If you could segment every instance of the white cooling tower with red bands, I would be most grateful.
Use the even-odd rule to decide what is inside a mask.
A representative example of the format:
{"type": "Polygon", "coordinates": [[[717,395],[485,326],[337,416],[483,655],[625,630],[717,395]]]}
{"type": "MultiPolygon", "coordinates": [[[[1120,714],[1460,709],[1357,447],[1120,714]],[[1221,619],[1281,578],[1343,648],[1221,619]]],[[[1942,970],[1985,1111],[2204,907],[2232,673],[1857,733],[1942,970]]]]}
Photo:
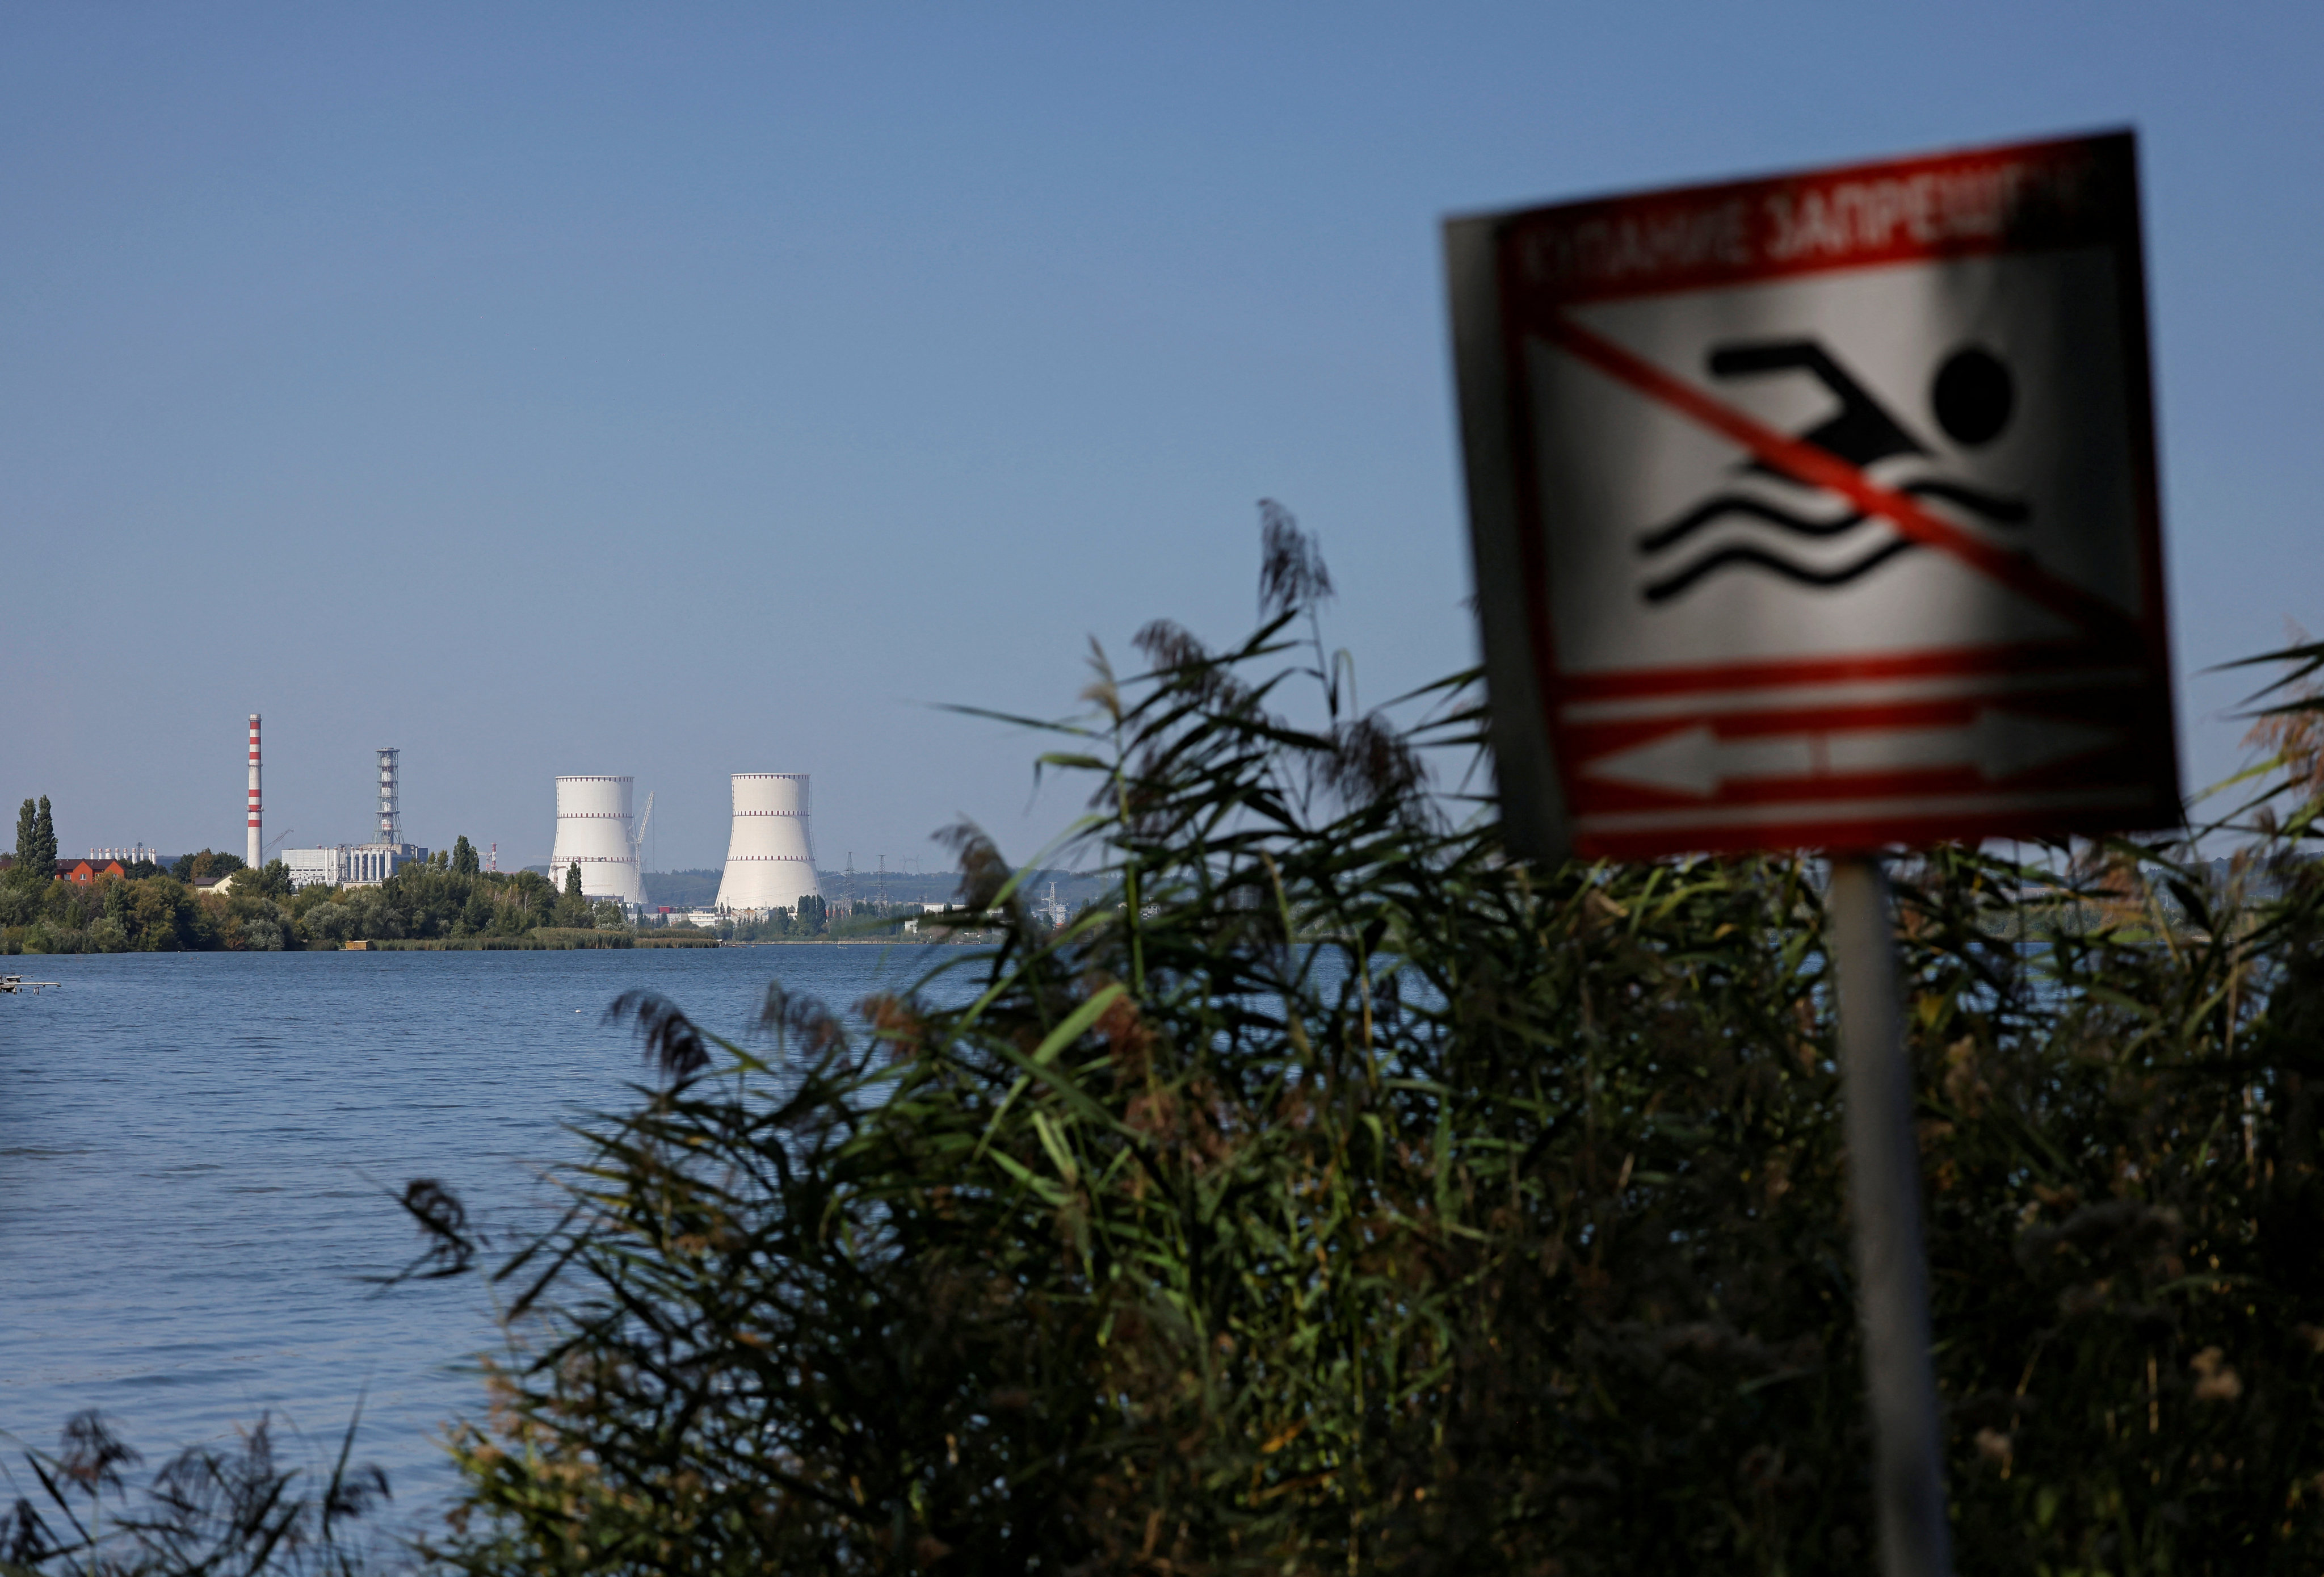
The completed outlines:
{"type": "Polygon", "coordinates": [[[736,773],[731,777],[733,814],[732,831],[716,904],[722,911],[763,911],[776,908],[794,908],[801,897],[819,894],[808,833],[808,775],[802,773],[736,773]]]}
{"type": "Polygon", "coordinates": [[[261,715],[248,715],[248,762],[246,846],[245,863],[254,870],[260,866],[263,849],[263,821],[261,781],[261,715]]]}
{"type": "Polygon", "coordinates": [[[639,860],[632,835],[632,779],[628,776],[567,776],[556,779],[558,818],[549,876],[561,892],[569,869],[578,863],[586,897],[613,899],[632,906],[643,902],[639,860]]]}

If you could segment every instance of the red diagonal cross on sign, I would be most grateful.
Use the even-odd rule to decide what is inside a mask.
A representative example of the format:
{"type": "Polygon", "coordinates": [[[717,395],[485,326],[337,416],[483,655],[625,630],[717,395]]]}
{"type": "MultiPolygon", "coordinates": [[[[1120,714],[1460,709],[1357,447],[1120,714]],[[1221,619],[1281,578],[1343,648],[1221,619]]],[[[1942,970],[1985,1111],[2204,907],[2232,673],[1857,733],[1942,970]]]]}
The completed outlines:
{"type": "Polygon", "coordinates": [[[2042,569],[2027,554],[1993,545],[1932,512],[1915,499],[1877,484],[1862,471],[1822,449],[1775,429],[1684,382],[1557,311],[1543,315],[1540,330],[1553,342],[1631,388],[1737,442],[1766,464],[1798,481],[1844,496],[1868,513],[1887,520],[1904,538],[1950,556],[2073,622],[2095,639],[2135,647],[2139,637],[2126,613],[2084,590],[2042,569]]]}

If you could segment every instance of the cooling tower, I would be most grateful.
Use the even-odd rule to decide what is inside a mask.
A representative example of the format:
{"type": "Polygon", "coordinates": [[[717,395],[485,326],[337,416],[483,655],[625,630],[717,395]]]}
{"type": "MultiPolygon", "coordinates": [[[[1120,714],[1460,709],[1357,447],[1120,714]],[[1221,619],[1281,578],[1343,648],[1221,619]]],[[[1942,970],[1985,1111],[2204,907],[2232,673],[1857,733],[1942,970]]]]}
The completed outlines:
{"type": "Polygon", "coordinates": [[[808,832],[808,775],[802,773],[740,773],[732,775],[733,831],[715,905],[723,911],[762,911],[775,908],[795,908],[802,896],[818,895],[808,832]]]}
{"type": "Polygon", "coordinates": [[[632,835],[632,778],[626,776],[568,776],[556,779],[558,817],[549,875],[561,892],[568,869],[576,862],[581,869],[583,894],[591,898],[610,898],[632,906],[643,903],[639,861],[632,835]]]}

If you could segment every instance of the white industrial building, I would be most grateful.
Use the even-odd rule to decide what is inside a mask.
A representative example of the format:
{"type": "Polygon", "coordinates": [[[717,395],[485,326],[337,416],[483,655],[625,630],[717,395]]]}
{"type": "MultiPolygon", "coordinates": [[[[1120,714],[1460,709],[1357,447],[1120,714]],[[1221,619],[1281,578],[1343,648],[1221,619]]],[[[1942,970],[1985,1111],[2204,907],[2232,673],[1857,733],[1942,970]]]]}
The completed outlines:
{"type": "Polygon", "coordinates": [[[728,914],[762,914],[772,908],[795,908],[801,896],[819,896],[808,831],[808,776],[803,773],[736,773],[731,779],[733,817],[729,845],[715,908],[728,914]]]}
{"type": "Polygon", "coordinates": [[[628,776],[562,776],[556,779],[557,823],[549,872],[550,880],[562,890],[568,870],[579,865],[583,895],[591,899],[611,899],[633,908],[644,903],[638,842],[632,828],[633,779],[628,776]]]}
{"type": "Polygon", "coordinates": [[[280,853],[294,889],[316,885],[356,887],[379,885],[404,866],[428,859],[429,850],[409,844],[370,844],[281,850],[280,853]]]}

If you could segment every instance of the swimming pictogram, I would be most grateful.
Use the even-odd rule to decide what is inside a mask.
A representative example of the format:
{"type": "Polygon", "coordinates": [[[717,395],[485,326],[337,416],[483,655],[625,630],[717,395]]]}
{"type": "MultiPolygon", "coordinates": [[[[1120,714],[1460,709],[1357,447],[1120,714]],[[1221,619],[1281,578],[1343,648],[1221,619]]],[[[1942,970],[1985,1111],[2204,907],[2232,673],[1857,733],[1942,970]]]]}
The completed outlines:
{"type": "MultiPolygon", "coordinates": [[[[1681,549],[1709,528],[1726,521],[1774,529],[1792,540],[1857,539],[1860,545],[1836,564],[1812,562],[1782,550],[1787,542],[1720,540],[1645,585],[1642,595],[1648,604],[1666,603],[1720,570],[1748,567],[1768,571],[1805,586],[1828,588],[1851,583],[1920,544],[1859,506],[1831,513],[1808,512],[1835,495],[1756,456],[1738,465],[1733,484],[1637,540],[1637,551],[1652,559],[1681,549]]],[[[1838,401],[1838,410],[1796,436],[1798,441],[1870,476],[1876,472],[1898,493],[1940,502],[1997,526],[2021,526],[2032,514],[2027,503],[1928,472],[1939,458],[1817,341],[1805,338],[1732,343],[1714,347],[1707,361],[1711,375],[1721,380],[1793,373],[1810,375],[1838,401]]],[[[1987,444],[2006,429],[2016,407],[2014,380],[2006,364],[1986,348],[1967,345],[1946,357],[1931,383],[1930,406],[1938,429],[1964,450],[1987,444]]]]}

